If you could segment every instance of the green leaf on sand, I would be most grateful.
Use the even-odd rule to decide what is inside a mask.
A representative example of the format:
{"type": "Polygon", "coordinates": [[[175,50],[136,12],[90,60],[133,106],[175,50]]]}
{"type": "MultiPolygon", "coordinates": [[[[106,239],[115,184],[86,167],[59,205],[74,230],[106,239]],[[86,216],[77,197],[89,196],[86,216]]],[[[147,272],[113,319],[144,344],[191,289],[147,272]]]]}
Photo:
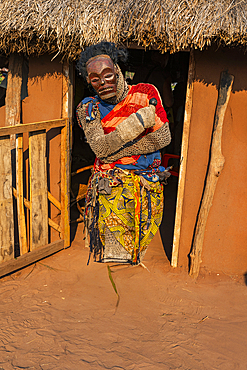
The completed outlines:
{"type": "Polygon", "coordinates": [[[120,299],[120,297],[117,290],[115,283],[112,276],[112,272],[109,266],[110,265],[107,265],[109,278],[113,287],[113,288],[116,293],[118,297],[118,299],[116,304],[116,308],[118,307],[120,299]]]}

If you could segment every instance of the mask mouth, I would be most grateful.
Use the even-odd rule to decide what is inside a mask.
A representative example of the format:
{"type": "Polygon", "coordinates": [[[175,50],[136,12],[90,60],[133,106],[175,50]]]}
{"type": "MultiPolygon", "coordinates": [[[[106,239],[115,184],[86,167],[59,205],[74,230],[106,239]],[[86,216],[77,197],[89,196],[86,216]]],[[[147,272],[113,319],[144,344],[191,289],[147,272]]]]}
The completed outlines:
{"type": "Polygon", "coordinates": [[[110,88],[103,88],[99,90],[99,95],[107,99],[111,98],[112,97],[116,96],[116,92],[114,88],[112,87],[108,87],[110,88]]]}
{"type": "Polygon", "coordinates": [[[99,92],[102,93],[110,91],[113,91],[114,90],[113,87],[108,87],[110,88],[105,88],[99,89],[99,92]]]}
{"type": "Polygon", "coordinates": [[[99,92],[99,94],[102,99],[109,99],[116,96],[116,92],[112,89],[110,89],[108,90],[103,92],[99,92]]]}

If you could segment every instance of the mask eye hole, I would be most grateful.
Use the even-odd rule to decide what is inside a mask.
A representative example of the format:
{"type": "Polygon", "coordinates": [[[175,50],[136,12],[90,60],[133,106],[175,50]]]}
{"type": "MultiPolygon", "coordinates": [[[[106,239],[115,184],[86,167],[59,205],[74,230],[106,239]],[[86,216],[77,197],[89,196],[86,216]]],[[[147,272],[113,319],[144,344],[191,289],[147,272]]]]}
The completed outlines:
{"type": "Polygon", "coordinates": [[[112,73],[110,74],[105,75],[105,78],[109,78],[108,79],[113,77],[113,74],[112,73]]]}
{"type": "Polygon", "coordinates": [[[91,80],[92,83],[97,83],[99,80],[99,78],[94,78],[92,79],[91,80]]]}

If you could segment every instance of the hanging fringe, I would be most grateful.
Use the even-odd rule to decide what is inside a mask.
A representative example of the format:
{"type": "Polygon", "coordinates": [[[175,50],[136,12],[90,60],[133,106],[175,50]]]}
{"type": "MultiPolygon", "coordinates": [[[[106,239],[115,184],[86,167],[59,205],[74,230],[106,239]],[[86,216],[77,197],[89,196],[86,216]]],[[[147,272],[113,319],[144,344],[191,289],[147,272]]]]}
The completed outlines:
{"type": "Polygon", "coordinates": [[[150,191],[146,189],[146,192],[148,200],[148,215],[147,224],[146,228],[148,229],[150,227],[151,221],[152,212],[151,203],[151,196],[150,191]]]}
{"type": "Polygon", "coordinates": [[[99,261],[101,261],[104,248],[102,243],[100,237],[98,226],[99,212],[99,205],[98,196],[95,202],[95,206],[93,209],[92,221],[89,227],[90,242],[89,246],[90,250],[88,262],[87,264],[89,264],[90,259],[92,252],[95,262],[98,256],[99,257],[99,261]]]}
{"type": "Polygon", "coordinates": [[[141,229],[142,213],[142,198],[143,200],[142,187],[140,183],[140,214],[139,231],[139,240],[138,251],[136,264],[139,264],[140,262],[140,254],[141,238],[141,229]]]}

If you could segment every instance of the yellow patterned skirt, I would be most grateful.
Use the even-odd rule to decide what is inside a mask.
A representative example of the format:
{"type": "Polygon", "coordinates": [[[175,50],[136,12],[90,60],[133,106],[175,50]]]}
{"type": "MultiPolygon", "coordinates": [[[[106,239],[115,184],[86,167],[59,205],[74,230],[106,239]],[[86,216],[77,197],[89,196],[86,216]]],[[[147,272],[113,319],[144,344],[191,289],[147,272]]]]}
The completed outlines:
{"type": "Polygon", "coordinates": [[[122,184],[113,187],[110,195],[99,194],[99,213],[98,226],[100,238],[104,248],[104,261],[121,261],[135,263],[140,262],[143,257],[148,245],[158,230],[161,223],[163,210],[163,186],[158,182],[147,181],[141,176],[130,173],[122,178],[122,184]]]}

